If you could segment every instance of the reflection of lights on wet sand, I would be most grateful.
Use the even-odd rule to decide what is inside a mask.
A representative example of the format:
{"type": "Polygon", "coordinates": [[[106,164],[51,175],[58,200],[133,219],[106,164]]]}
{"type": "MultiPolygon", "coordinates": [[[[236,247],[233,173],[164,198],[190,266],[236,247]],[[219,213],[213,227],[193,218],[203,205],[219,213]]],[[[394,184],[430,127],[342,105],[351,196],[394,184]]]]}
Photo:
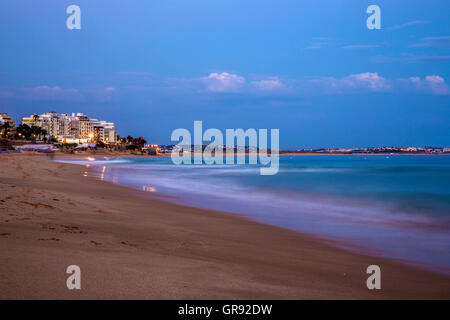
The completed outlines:
{"type": "Polygon", "coordinates": [[[90,164],[86,164],[86,168],[90,168],[90,164]]]}
{"type": "Polygon", "coordinates": [[[95,161],[95,158],[91,157],[87,157],[87,160],[91,161],[95,161]]]}
{"type": "Polygon", "coordinates": [[[147,186],[142,186],[142,190],[144,191],[151,192],[155,192],[157,191],[156,188],[147,186]]]}
{"type": "Polygon", "coordinates": [[[106,168],[106,166],[104,166],[103,165],[101,174],[100,179],[103,180],[104,180],[104,175],[106,168]]]}
{"type": "Polygon", "coordinates": [[[85,171],[83,175],[85,177],[89,176],[88,175],[88,172],[85,171]]]}

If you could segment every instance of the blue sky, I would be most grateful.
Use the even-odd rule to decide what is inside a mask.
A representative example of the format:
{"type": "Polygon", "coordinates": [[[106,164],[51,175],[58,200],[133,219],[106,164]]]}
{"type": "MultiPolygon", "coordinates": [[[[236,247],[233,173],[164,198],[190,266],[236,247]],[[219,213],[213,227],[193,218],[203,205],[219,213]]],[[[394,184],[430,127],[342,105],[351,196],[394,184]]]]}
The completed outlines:
{"type": "Polygon", "coordinates": [[[169,143],[172,130],[180,127],[192,129],[194,120],[202,120],[204,128],[279,128],[281,148],[347,147],[393,145],[423,145],[449,146],[450,88],[450,29],[448,19],[450,3],[446,1],[365,1],[357,0],[335,1],[191,0],[125,1],[79,0],[63,1],[43,0],[37,1],[9,0],[0,2],[0,111],[11,113],[16,120],[26,115],[54,110],[60,112],[83,112],[92,116],[115,122],[120,134],[145,137],[151,143],[169,143]],[[74,3],[81,8],[81,30],[67,30],[66,25],[66,7],[74,3]],[[369,30],[366,26],[366,9],[371,3],[381,7],[381,30],[369,30]]]}

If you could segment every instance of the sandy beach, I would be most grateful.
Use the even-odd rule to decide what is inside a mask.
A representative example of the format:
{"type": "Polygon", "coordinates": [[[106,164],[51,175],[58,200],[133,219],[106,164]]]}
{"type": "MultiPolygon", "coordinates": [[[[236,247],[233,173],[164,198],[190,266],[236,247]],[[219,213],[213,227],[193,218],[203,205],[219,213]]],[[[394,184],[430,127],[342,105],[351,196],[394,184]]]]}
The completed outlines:
{"type": "Polygon", "coordinates": [[[357,254],[333,247],[324,241],[305,234],[258,223],[230,214],[173,204],[157,198],[150,198],[147,193],[97,180],[86,167],[43,160],[43,155],[5,154],[0,156],[0,299],[450,299],[450,277],[414,268],[393,260],[357,254]],[[366,286],[366,267],[374,264],[380,266],[382,271],[382,290],[368,290],[366,286]],[[66,286],[66,268],[70,265],[80,265],[82,275],[81,290],[68,290],[66,286]]]}

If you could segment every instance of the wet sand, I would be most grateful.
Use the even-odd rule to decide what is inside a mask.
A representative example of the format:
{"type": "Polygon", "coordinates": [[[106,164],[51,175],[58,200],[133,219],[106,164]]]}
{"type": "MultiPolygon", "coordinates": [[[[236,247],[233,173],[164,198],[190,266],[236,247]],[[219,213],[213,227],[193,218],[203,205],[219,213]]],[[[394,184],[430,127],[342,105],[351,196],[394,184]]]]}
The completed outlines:
{"type": "Polygon", "coordinates": [[[168,203],[156,198],[152,199],[147,193],[101,181],[93,177],[92,172],[87,167],[40,160],[43,155],[5,154],[0,156],[0,299],[396,299],[450,299],[450,277],[418,269],[387,259],[362,255],[339,249],[309,235],[255,222],[229,214],[168,203]],[[381,266],[381,290],[368,290],[366,286],[366,267],[373,264],[381,266]],[[68,290],[66,286],[66,267],[77,264],[81,269],[81,290],[68,290]]]}

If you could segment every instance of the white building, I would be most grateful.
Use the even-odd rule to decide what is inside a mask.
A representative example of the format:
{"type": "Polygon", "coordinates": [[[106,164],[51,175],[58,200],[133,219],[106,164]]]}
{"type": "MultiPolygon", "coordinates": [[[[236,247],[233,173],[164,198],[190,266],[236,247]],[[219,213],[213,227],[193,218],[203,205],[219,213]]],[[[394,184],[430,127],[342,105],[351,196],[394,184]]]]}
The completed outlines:
{"type": "Polygon", "coordinates": [[[93,128],[94,132],[94,136],[95,140],[98,140],[108,144],[115,144],[117,141],[117,131],[114,126],[114,123],[105,121],[100,121],[96,119],[92,119],[93,128]]]}
{"type": "Polygon", "coordinates": [[[26,124],[30,127],[35,126],[39,127],[44,130],[45,130],[48,136],[56,137],[60,135],[70,135],[71,119],[67,114],[61,114],[54,112],[49,112],[39,115],[32,115],[29,117],[24,117],[21,123],[26,124]]]}
{"type": "Polygon", "coordinates": [[[29,117],[25,117],[22,119],[22,123],[27,125],[40,127],[46,131],[48,136],[54,137],[58,139],[58,141],[65,143],[80,143],[100,141],[107,144],[115,144],[117,141],[117,131],[114,126],[114,123],[95,119],[90,119],[88,116],[81,113],[72,113],[72,115],[65,114],[61,114],[54,112],[49,112],[39,115],[32,115],[29,117]]]}
{"type": "MultiPolygon", "coordinates": [[[[10,125],[6,131],[6,136],[9,137],[14,136],[16,132],[15,121],[16,120],[12,120],[10,116],[6,113],[0,113],[0,125],[2,125],[2,126],[7,123],[10,125]]],[[[0,130],[0,136],[3,136],[5,130],[0,130]]]]}

